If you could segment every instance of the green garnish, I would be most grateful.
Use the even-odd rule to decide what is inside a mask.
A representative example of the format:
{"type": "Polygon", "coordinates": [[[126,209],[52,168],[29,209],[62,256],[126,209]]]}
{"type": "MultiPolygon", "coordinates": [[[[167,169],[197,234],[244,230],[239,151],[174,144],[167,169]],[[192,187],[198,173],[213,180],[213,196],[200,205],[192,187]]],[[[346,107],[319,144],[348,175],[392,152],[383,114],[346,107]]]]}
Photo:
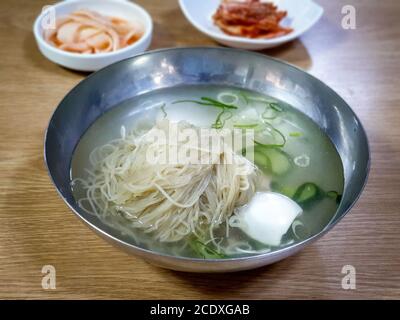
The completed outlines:
{"type": "MultiPolygon", "coordinates": [[[[215,106],[213,103],[209,103],[201,101],[193,100],[178,100],[171,103],[173,104],[184,103],[188,102],[191,103],[195,103],[200,105],[211,106],[215,106]]],[[[216,106],[217,107],[222,107],[220,106],[216,106]]]]}
{"type": "Polygon", "coordinates": [[[217,115],[215,122],[210,126],[215,129],[219,129],[223,128],[224,125],[226,120],[230,119],[232,117],[232,113],[228,111],[225,110],[228,109],[237,109],[238,107],[234,105],[228,104],[226,104],[212,98],[206,97],[201,97],[201,100],[178,100],[171,103],[174,104],[187,102],[194,103],[201,105],[210,106],[220,108],[223,110],[217,115]],[[222,120],[223,115],[227,115],[229,116],[222,120]]]}
{"type": "Polygon", "coordinates": [[[268,120],[272,120],[276,118],[277,116],[276,111],[272,109],[271,109],[267,106],[264,111],[261,115],[262,118],[268,120]],[[267,116],[267,113],[271,111],[273,111],[273,114],[271,116],[267,116]]]}
{"type": "Polygon", "coordinates": [[[292,162],[290,156],[285,152],[278,148],[268,148],[256,146],[255,150],[262,153],[269,158],[270,166],[270,170],[273,174],[278,175],[283,175],[289,171],[292,166],[292,162]]]}
{"type": "Polygon", "coordinates": [[[271,130],[277,133],[282,139],[282,143],[279,143],[265,144],[255,140],[254,141],[255,144],[258,145],[265,147],[284,147],[284,146],[286,143],[286,138],[281,131],[280,131],[272,126],[271,125],[271,130]]]}
{"type": "Polygon", "coordinates": [[[171,103],[174,104],[187,102],[194,103],[201,105],[212,106],[224,109],[237,109],[238,107],[234,105],[226,104],[211,98],[207,97],[201,97],[201,100],[178,100],[171,103]]]}
{"type": "Polygon", "coordinates": [[[279,106],[279,104],[278,103],[270,102],[266,102],[265,101],[266,105],[264,112],[261,115],[262,118],[268,120],[272,120],[276,118],[278,112],[282,112],[283,110],[283,108],[279,106]],[[269,111],[270,114],[272,110],[272,115],[267,115],[269,111]]]}
{"type": "Polygon", "coordinates": [[[167,116],[167,112],[166,114],[165,108],[166,104],[164,102],[160,108],[163,113],[165,119],[167,116]]]}
{"type": "Polygon", "coordinates": [[[204,259],[220,259],[225,257],[225,255],[213,249],[208,245],[196,238],[189,242],[190,245],[193,250],[196,254],[204,259]]]}
{"type": "Polygon", "coordinates": [[[274,110],[278,112],[282,112],[283,110],[283,108],[277,103],[272,102],[268,104],[270,105],[269,106],[274,110]]]}
{"type": "Polygon", "coordinates": [[[334,199],[338,205],[341,201],[342,195],[335,191],[330,191],[326,192],[320,187],[316,184],[312,182],[307,182],[301,185],[297,188],[289,187],[284,187],[276,182],[271,182],[271,188],[272,190],[283,194],[289,197],[295,201],[302,206],[310,206],[321,200],[326,197],[334,199]]]}
{"type": "Polygon", "coordinates": [[[217,117],[214,123],[213,123],[211,127],[215,129],[221,129],[225,125],[225,121],[231,118],[232,117],[232,113],[230,111],[226,111],[224,108],[217,116],[217,117]],[[221,119],[224,114],[229,114],[227,115],[229,116],[222,120],[221,119]]]}
{"type": "Polygon", "coordinates": [[[270,185],[272,191],[275,191],[284,195],[288,197],[293,199],[293,197],[296,192],[297,188],[288,186],[281,186],[278,182],[274,181],[272,181],[270,185]]]}
{"type": "Polygon", "coordinates": [[[239,92],[239,95],[242,97],[246,104],[247,106],[249,104],[249,100],[246,94],[242,92],[239,92]]]}
{"type": "Polygon", "coordinates": [[[235,124],[233,125],[235,128],[250,129],[254,128],[260,125],[258,124],[235,124]]]}
{"type": "Polygon", "coordinates": [[[342,195],[335,191],[329,191],[325,194],[330,198],[331,198],[335,200],[337,204],[339,204],[342,198],[342,195]]]}
{"type": "Polygon", "coordinates": [[[230,104],[226,104],[214,99],[207,97],[201,97],[201,100],[208,102],[212,104],[214,104],[214,106],[219,107],[230,109],[237,109],[238,107],[234,105],[230,104]]]}
{"type": "Polygon", "coordinates": [[[301,132],[290,132],[289,135],[291,137],[300,137],[304,134],[301,132]]]}
{"type": "Polygon", "coordinates": [[[315,184],[310,182],[307,182],[298,187],[298,188],[293,196],[293,200],[300,204],[305,204],[323,197],[323,193],[321,189],[315,184]]]}

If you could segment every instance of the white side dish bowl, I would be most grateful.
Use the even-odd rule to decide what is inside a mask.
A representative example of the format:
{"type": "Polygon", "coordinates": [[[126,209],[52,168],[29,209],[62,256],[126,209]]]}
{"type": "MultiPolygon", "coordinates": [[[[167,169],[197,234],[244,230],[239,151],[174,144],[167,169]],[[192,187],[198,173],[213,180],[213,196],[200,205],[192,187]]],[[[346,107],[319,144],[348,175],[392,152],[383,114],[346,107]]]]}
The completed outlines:
{"type": "Polygon", "coordinates": [[[214,24],[212,17],[222,0],[209,0],[205,1],[193,0],[179,0],[180,7],[186,17],[193,26],[201,32],[212,38],[216,41],[224,45],[231,47],[253,50],[259,50],[278,46],[295,39],[307,31],[319,20],[323,13],[323,8],[311,0],[278,0],[272,1],[278,6],[279,10],[284,10],[288,12],[287,17],[282,21],[282,25],[286,27],[290,27],[294,29],[292,32],[284,36],[268,39],[253,39],[242,37],[227,35],[214,24]]]}
{"type": "Polygon", "coordinates": [[[92,10],[104,15],[113,16],[137,22],[143,26],[144,33],[138,41],[126,47],[113,52],[90,54],[85,54],[68,52],[57,48],[46,42],[43,36],[44,31],[45,19],[48,19],[49,11],[44,11],[36,18],[33,28],[33,32],[40,51],[47,58],[55,63],[68,68],[81,71],[96,71],[108,65],[143,52],[148,48],[151,42],[153,26],[152,20],[149,14],[140,6],[132,2],[116,0],[72,0],[57,3],[53,5],[56,19],[79,9],[87,9],[92,10]]]}

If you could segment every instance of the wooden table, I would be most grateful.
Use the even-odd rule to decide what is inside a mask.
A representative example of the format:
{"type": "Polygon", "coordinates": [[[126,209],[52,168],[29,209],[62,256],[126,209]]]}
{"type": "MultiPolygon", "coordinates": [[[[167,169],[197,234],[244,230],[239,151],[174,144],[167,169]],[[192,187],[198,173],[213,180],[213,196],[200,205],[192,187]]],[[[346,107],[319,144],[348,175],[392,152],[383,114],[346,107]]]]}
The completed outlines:
{"type": "MultiPolygon", "coordinates": [[[[279,263],[253,271],[219,275],[189,274],[160,269],[118,250],[99,238],[74,216],[57,194],[47,175],[43,158],[43,137],[50,116],[61,99],[73,86],[83,79],[86,75],[62,68],[50,62],[38,52],[31,30],[33,21],[47,0],[1,0],[0,5],[0,239],[0,298],[127,298],[131,299],[168,298],[260,298],[400,298],[400,91],[399,87],[400,63],[400,2],[396,0],[375,1],[349,0],[334,1],[318,0],[325,8],[325,14],[315,27],[298,40],[264,53],[288,61],[305,69],[328,84],[346,99],[360,117],[368,133],[372,152],[372,166],[367,187],[352,211],[326,236],[300,253],[279,263]],[[357,11],[357,30],[345,30],[341,28],[341,7],[347,4],[353,4],[357,11]],[[343,265],[354,265],[357,273],[356,290],[343,290],[341,286],[343,265]],[[43,265],[55,265],[57,279],[55,290],[44,290],[41,285],[43,265]]],[[[164,47],[218,45],[191,27],[182,14],[176,0],[138,0],[152,14],[155,25],[152,49],[164,47]]]]}

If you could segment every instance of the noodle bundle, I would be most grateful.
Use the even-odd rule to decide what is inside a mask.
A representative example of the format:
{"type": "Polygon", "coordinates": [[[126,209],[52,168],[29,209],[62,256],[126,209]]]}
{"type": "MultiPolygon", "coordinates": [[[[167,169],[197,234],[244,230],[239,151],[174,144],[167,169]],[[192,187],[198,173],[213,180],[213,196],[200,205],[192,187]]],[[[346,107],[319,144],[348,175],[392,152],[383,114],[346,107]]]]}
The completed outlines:
{"type": "MultiPolygon", "coordinates": [[[[183,163],[168,161],[148,162],[149,152],[157,159],[164,159],[172,148],[179,152],[188,147],[187,143],[178,139],[175,145],[168,140],[162,142],[151,139],[153,134],[161,131],[166,136],[171,135],[169,128],[170,122],[166,119],[157,122],[155,126],[144,134],[140,135],[133,132],[125,133],[124,127],[121,131],[122,138],[96,148],[89,157],[93,167],[87,179],[74,179],[73,183],[81,182],[87,197],[80,200],[80,206],[104,219],[112,215],[121,216],[127,219],[129,228],[142,230],[153,235],[155,239],[161,242],[176,242],[192,234],[200,236],[207,232],[212,233],[214,229],[224,223],[228,229],[228,220],[236,208],[247,203],[255,193],[257,176],[256,168],[253,163],[229,148],[206,149],[193,145],[188,148],[197,149],[199,157],[210,160],[199,163],[183,163]],[[233,158],[231,162],[222,161],[229,157],[233,158]]],[[[177,124],[177,134],[194,127],[184,121],[177,124]]],[[[222,140],[224,136],[215,130],[212,139],[222,140]]]]}

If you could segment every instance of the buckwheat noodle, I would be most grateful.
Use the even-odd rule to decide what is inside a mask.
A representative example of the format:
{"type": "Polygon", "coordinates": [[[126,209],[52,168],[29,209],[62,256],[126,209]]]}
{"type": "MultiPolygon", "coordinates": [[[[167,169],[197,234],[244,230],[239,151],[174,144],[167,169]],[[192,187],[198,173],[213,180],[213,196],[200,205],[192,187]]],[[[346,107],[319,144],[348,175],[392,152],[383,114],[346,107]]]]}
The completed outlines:
{"type": "MultiPolygon", "coordinates": [[[[79,200],[80,206],[86,211],[108,220],[114,216],[123,217],[129,222],[125,228],[132,230],[138,229],[150,234],[159,242],[175,242],[181,240],[191,234],[200,235],[210,234],[213,242],[213,230],[222,224],[229,228],[228,220],[235,208],[247,203],[255,192],[257,175],[256,168],[251,162],[241,155],[228,148],[214,150],[202,149],[195,146],[189,146],[198,150],[200,157],[208,157],[210,162],[203,164],[161,162],[151,164],[145,156],[150,152],[158,159],[162,159],[171,147],[175,147],[178,152],[187,147],[184,142],[177,141],[176,146],[165,142],[167,148],[160,147],[160,141],[149,139],[156,130],[161,130],[168,136],[169,119],[158,120],[155,126],[143,135],[138,135],[134,131],[128,132],[122,127],[121,137],[93,150],[90,155],[91,169],[85,179],[74,179],[73,184],[80,183],[85,191],[85,197],[79,200]],[[232,162],[220,161],[227,157],[232,157],[232,162]]],[[[178,132],[193,127],[185,122],[178,122],[178,132]]],[[[216,139],[223,139],[216,130],[216,139]]]]}

